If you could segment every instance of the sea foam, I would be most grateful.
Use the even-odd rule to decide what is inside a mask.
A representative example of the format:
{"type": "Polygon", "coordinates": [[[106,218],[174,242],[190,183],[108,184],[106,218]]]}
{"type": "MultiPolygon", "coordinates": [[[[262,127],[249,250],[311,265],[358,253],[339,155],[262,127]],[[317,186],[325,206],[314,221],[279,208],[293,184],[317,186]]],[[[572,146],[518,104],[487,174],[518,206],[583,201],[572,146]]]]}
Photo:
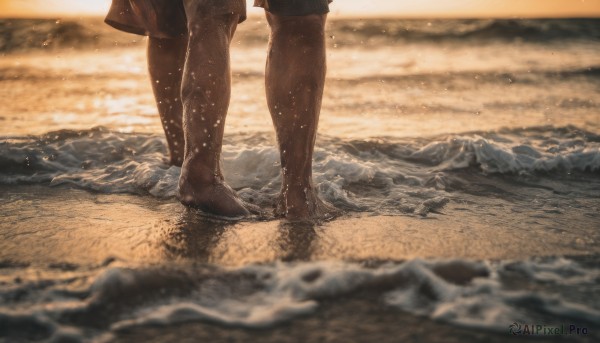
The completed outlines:
{"type": "MultiPolygon", "coordinates": [[[[600,169],[600,139],[597,135],[571,127],[559,128],[544,127],[519,130],[453,135],[411,140],[385,139],[350,141],[323,137],[318,141],[313,167],[314,177],[318,190],[325,199],[342,208],[361,211],[385,208],[385,204],[392,204],[406,213],[426,213],[431,209],[442,207],[451,195],[447,192],[456,175],[474,170],[483,175],[495,174],[512,175],[545,175],[551,177],[576,172],[596,174],[600,169]]],[[[164,139],[156,135],[115,133],[102,128],[90,130],[52,132],[42,136],[22,137],[3,137],[0,146],[0,184],[46,184],[53,186],[68,184],[84,189],[108,193],[149,194],[163,199],[176,196],[180,168],[164,164],[166,151],[164,139]]],[[[269,135],[258,135],[249,138],[243,135],[229,136],[223,147],[223,170],[230,185],[237,190],[243,198],[261,205],[268,205],[279,191],[281,179],[278,153],[269,135]]]]}
{"type": "Polygon", "coordinates": [[[265,328],[314,312],[319,308],[324,300],[347,299],[358,292],[386,305],[413,314],[456,325],[503,332],[514,322],[531,323],[551,315],[557,322],[573,321],[583,325],[600,326],[600,312],[595,308],[596,304],[585,299],[569,299],[564,293],[564,286],[575,287],[582,292],[592,292],[600,274],[597,268],[584,267],[574,260],[563,258],[546,258],[521,261],[482,261],[458,259],[440,260],[415,259],[403,262],[390,262],[373,265],[335,261],[288,263],[279,262],[228,269],[206,266],[173,265],[166,267],[138,267],[112,266],[74,272],[68,279],[42,283],[27,279],[15,286],[21,289],[20,301],[29,305],[15,304],[6,287],[0,289],[0,295],[6,302],[0,306],[0,319],[15,326],[30,325],[41,326],[40,336],[75,335],[90,326],[115,332],[143,326],[164,326],[193,321],[204,321],[246,328],[265,328]],[[518,280],[523,287],[512,289],[511,280],[518,280]]]}

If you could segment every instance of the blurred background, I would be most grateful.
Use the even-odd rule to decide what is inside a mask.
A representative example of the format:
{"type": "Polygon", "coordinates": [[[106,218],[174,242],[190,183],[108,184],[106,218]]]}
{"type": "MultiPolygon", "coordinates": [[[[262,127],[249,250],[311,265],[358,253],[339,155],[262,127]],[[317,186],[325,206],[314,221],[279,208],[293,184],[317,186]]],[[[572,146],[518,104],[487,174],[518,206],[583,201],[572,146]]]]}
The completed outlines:
{"type": "MultiPolygon", "coordinates": [[[[367,3],[359,0],[337,0],[331,11],[334,15],[350,16],[435,17],[551,17],[584,17],[597,16],[600,12],[598,0],[457,0],[452,2],[436,0],[424,0],[420,1],[400,0],[391,1],[383,0],[372,0],[367,3]]],[[[7,17],[38,17],[74,15],[101,15],[106,12],[111,0],[89,0],[84,2],[73,0],[3,0],[0,4],[0,12],[7,17]]],[[[252,7],[253,0],[248,0],[248,10],[250,14],[261,14],[262,10],[252,7]]]]}
{"type": "MultiPolygon", "coordinates": [[[[339,136],[418,136],[425,132],[433,134],[537,125],[576,125],[598,130],[598,109],[597,104],[600,26],[600,0],[547,0],[419,1],[365,1],[340,0],[333,2],[327,33],[329,52],[329,79],[324,103],[321,133],[339,136]],[[368,130],[355,130],[366,118],[370,119],[368,130]]],[[[119,32],[103,24],[102,18],[111,2],[107,0],[78,1],[70,0],[3,0],[0,4],[0,91],[12,101],[0,101],[1,134],[37,134],[58,129],[86,129],[100,125],[119,131],[161,132],[146,73],[144,50],[146,38],[119,32]]],[[[232,52],[234,80],[234,89],[227,132],[271,132],[271,126],[264,99],[263,75],[268,28],[259,9],[252,8],[249,0],[250,19],[238,28],[232,52]]]]}

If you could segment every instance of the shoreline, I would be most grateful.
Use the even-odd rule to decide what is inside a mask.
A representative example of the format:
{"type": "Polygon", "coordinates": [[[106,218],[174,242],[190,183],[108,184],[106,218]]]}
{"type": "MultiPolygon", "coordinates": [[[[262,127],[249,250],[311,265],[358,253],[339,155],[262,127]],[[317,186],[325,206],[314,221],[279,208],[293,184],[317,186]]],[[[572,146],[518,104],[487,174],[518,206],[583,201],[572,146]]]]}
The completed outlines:
{"type": "Polygon", "coordinates": [[[0,231],[12,238],[1,243],[0,260],[13,260],[31,264],[50,263],[98,264],[109,258],[142,263],[158,263],[176,260],[187,260],[227,267],[237,267],[254,263],[267,263],[280,260],[289,261],[312,261],[335,260],[352,261],[381,260],[401,261],[417,258],[437,259],[514,260],[550,256],[570,256],[600,254],[599,233],[592,227],[583,227],[573,222],[573,227],[559,230],[537,230],[521,231],[511,227],[523,220],[521,216],[513,216],[504,228],[498,227],[492,216],[478,214],[477,209],[451,202],[440,214],[430,214],[426,217],[404,215],[384,216],[365,213],[351,213],[320,226],[295,226],[282,220],[226,222],[211,220],[185,208],[175,199],[158,199],[153,197],[125,194],[101,194],[64,186],[52,187],[42,185],[28,186],[2,186],[5,221],[0,226],[0,231]],[[43,236],[27,234],[27,232],[45,232],[43,236]],[[18,207],[11,203],[10,198],[18,200],[18,207]],[[25,244],[31,249],[21,249],[25,244]]]}

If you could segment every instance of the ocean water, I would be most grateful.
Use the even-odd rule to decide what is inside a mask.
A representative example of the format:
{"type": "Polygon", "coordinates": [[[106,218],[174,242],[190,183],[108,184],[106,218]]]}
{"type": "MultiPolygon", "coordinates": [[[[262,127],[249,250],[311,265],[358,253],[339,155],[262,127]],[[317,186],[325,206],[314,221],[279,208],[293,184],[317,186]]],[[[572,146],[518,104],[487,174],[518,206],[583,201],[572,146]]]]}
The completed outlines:
{"type": "MultiPolygon", "coordinates": [[[[321,196],[345,213],[339,219],[319,224],[287,223],[267,214],[237,222],[217,221],[180,205],[175,197],[180,169],[164,164],[166,148],[145,69],[144,39],[112,31],[98,20],[0,20],[0,309],[0,341],[240,341],[426,341],[497,342],[528,340],[534,326],[538,341],[598,341],[600,325],[600,28],[598,19],[530,20],[332,20],[328,25],[328,77],[314,164],[314,178],[321,196]],[[560,328],[558,334],[545,334],[543,329],[560,328]]],[[[233,89],[222,160],[226,179],[243,199],[269,210],[280,187],[278,154],[265,100],[263,82],[267,29],[262,18],[253,18],[239,27],[232,49],[233,89]]]]}

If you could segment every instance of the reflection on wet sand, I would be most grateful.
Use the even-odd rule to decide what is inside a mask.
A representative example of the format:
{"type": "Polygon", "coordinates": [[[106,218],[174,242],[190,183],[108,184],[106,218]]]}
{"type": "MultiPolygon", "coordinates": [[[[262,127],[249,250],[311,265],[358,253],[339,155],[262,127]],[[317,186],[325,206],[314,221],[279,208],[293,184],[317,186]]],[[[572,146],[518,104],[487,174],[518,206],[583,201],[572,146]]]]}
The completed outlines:
{"type": "Polygon", "coordinates": [[[196,262],[205,262],[223,265],[236,266],[251,263],[269,262],[274,260],[289,261],[307,261],[311,259],[313,242],[316,237],[315,224],[302,222],[255,222],[250,225],[246,223],[232,223],[204,217],[195,210],[185,209],[178,217],[172,226],[168,220],[161,230],[160,244],[167,259],[191,259],[196,262]]]}
{"type": "Polygon", "coordinates": [[[198,215],[194,210],[185,209],[175,221],[173,226],[166,225],[162,231],[160,244],[163,248],[164,253],[168,258],[175,259],[182,258],[191,259],[201,262],[208,262],[212,252],[222,236],[233,224],[215,220],[211,220],[198,215]]]}
{"type": "MultiPolygon", "coordinates": [[[[129,195],[107,195],[60,187],[28,186],[2,187],[0,199],[4,217],[0,224],[0,262],[18,261],[22,264],[44,266],[55,263],[88,266],[102,265],[107,261],[115,260],[129,265],[174,262],[208,263],[226,267],[238,267],[253,263],[266,263],[275,261],[362,260],[403,260],[417,258],[512,259],[553,255],[575,255],[597,251],[598,232],[592,218],[586,218],[573,207],[562,214],[561,220],[570,221],[572,225],[560,224],[563,230],[549,230],[544,218],[537,218],[537,223],[522,223],[520,217],[504,218],[479,215],[484,210],[474,203],[468,210],[459,204],[450,204],[443,214],[436,214],[424,219],[419,216],[374,216],[354,214],[320,225],[312,225],[279,221],[263,221],[229,222],[209,219],[175,202],[129,195]]],[[[499,211],[509,211],[513,204],[498,198],[493,206],[499,211]]]]}
{"type": "Polygon", "coordinates": [[[279,233],[277,241],[282,252],[285,253],[280,257],[284,262],[291,261],[307,261],[312,258],[313,248],[313,243],[317,237],[317,234],[315,228],[315,224],[311,223],[306,223],[300,222],[296,223],[286,222],[281,222],[279,225],[279,233]]]}

